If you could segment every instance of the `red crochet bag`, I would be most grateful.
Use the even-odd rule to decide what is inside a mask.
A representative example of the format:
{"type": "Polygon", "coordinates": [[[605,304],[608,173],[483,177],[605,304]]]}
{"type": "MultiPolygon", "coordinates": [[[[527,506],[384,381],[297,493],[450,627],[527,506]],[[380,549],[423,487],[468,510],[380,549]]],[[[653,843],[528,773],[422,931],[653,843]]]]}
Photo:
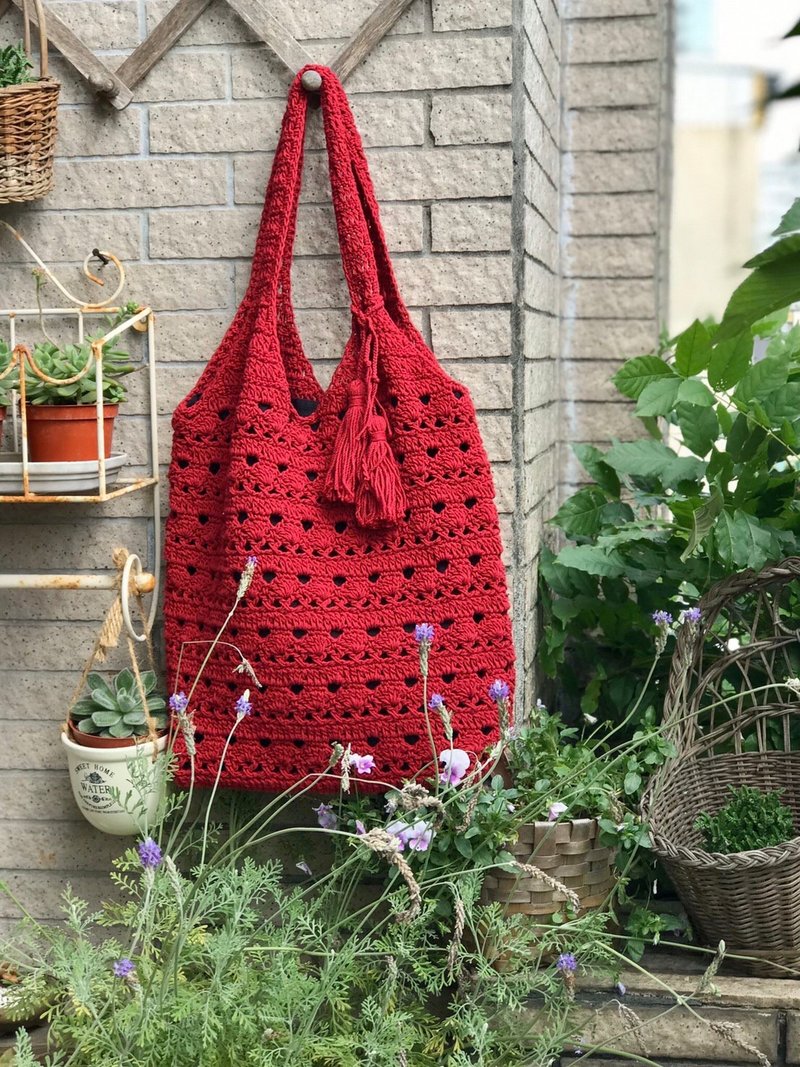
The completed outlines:
{"type": "MultiPolygon", "coordinates": [[[[209,643],[229,612],[247,556],[258,557],[255,575],[226,635],[252,664],[262,684],[260,691],[234,670],[241,659],[229,646],[220,646],[206,668],[191,706],[197,731],[196,782],[212,784],[240,692],[250,683],[252,712],[237,728],[221,780],[228,787],[273,791],[326,768],[334,741],[375,757],[375,778],[397,783],[431,761],[430,747],[422,711],[415,623],[432,623],[436,629],[429,690],[442,692],[455,717],[455,745],[478,755],[498,737],[497,710],[487,691],[496,677],[513,683],[514,653],[493,483],[468,390],[445,374],[417,331],[397,290],[363,150],[343,88],[330,69],[315,67],[322,77],[321,102],[342,262],[352,302],[353,332],[327,391],[320,387],[303,350],[291,307],[290,272],[300,189],[308,98],[297,77],[291,88],[268,189],[247,292],[229,329],[191,393],[175,410],[166,547],[165,625],[170,677],[187,692],[209,643]]],[[[177,780],[188,781],[188,759],[182,754],[177,780]]],[[[436,744],[447,746],[435,715],[436,744]]]]}

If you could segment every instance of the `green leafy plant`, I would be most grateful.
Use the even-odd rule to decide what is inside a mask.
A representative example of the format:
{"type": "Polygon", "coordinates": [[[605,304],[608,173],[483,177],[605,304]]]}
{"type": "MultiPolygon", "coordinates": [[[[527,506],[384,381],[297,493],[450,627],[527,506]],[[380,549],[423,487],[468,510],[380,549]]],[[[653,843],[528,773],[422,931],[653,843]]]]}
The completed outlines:
{"type": "MultiPolygon", "coordinates": [[[[37,301],[40,313],[40,326],[47,339],[34,346],[33,357],[36,364],[46,376],[58,380],[54,382],[45,381],[27,367],[25,373],[26,403],[37,405],[71,405],[94,404],[97,399],[97,370],[90,341],[101,338],[101,333],[81,343],[60,346],[47,336],[41,311],[41,291],[44,281],[38,272],[35,276],[37,301]],[[82,375],[88,364],[91,368],[82,375]]],[[[113,343],[104,346],[102,354],[103,371],[101,383],[103,403],[111,405],[124,402],[128,391],[120,379],[136,370],[127,352],[117,349],[113,343]]],[[[139,310],[136,302],[128,302],[117,313],[106,318],[107,332],[119,326],[139,310]]]]}
{"type": "Polygon", "coordinates": [[[11,86],[24,84],[33,80],[30,73],[32,65],[21,41],[19,44],[6,46],[0,49],[0,89],[11,86]]]}
{"type": "MultiPolygon", "coordinates": [[[[0,408],[5,407],[9,404],[11,391],[17,387],[18,381],[18,370],[16,367],[0,379],[0,408]]],[[[10,368],[12,355],[10,348],[6,342],[0,339],[0,376],[10,368]]]]}
{"type": "Polygon", "coordinates": [[[759,849],[777,845],[790,840],[794,835],[793,815],[791,810],[781,802],[781,792],[765,792],[753,787],[743,786],[736,788],[730,786],[731,799],[716,813],[701,812],[694,825],[702,834],[706,849],[711,852],[729,854],[759,849]]]}
{"type": "Polygon", "coordinates": [[[669,635],[653,622],[653,614],[664,610],[676,618],[716,581],[745,567],[760,568],[765,563],[799,551],[800,499],[796,491],[800,443],[800,327],[788,328],[785,308],[800,295],[800,200],[777,229],[778,241],[747,264],[753,270],[731,297],[720,325],[696,321],[653,353],[625,361],[613,380],[621,394],[632,401],[646,436],[614,444],[606,450],[579,444],[574,450],[591,481],[568,499],[552,520],[570,542],[556,554],[545,550],[541,566],[542,600],[545,622],[540,658],[547,675],[560,678],[565,704],[618,724],[636,707],[639,715],[662,706],[669,659],[664,656],[653,666],[653,639],[669,635]]]}
{"type": "MultiPolygon", "coordinates": [[[[79,699],[69,713],[73,724],[81,732],[103,737],[120,739],[144,736],[148,733],[148,728],[144,705],[138,683],[132,671],[126,668],[118,673],[109,685],[100,674],[92,673],[88,678],[89,696],[79,699]]],[[[145,671],[140,675],[145,695],[147,708],[159,731],[165,729],[167,722],[165,699],[155,694],[157,679],[154,671],[145,671]]]]}

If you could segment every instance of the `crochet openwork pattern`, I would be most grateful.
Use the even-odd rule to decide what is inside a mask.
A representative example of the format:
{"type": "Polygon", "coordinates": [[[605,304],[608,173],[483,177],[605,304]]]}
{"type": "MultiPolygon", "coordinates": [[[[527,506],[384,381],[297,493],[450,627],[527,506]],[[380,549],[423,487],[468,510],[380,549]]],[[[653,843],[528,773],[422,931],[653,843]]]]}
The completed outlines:
{"type": "MultiPolygon", "coordinates": [[[[196,386],[175,412],[167,535],[166,634],[171,681],[187,691],[208,645],[185,646],[180,677],[175,676],[182,642],[210,642],[229,611],[247,556],[259,558],[254,579],[226,635],[256,668],[263,690],[235,671],[239,656],[223,645],[205,671],[194,700],[199,784],[212,784],[241,689],[250,684],[253,709],[235,735],[221,782],[229,787],[266,790],[281,788],[326,768],[334,741],[375,756],[374,778],[397,783],[430,761],[414,626],[423,621],[436,626],[429,692],[442,692],[454,714],[455,745],[478,755],[498,737],[497,710],[487,691],[495,677],[513,683],[514,655],[492,477],[468,391],[445,374],[413,325],[396,288],[365,159],[344,92],[332,71],[317,66],[323,80],[321,99],[343,265],[353,304],[353,333],[328,390],[322,390],[304,353],[291,308],[290,268],[301,176],[307,99],[298,79],[293,84],[269,183],[249,289],[230,328],[196,386]]],[[[437,715],[432,715],[437,744],[447,747],[437,715]]],[[[184,754],[177,779],[186,782],[189,766],[184,754]]]]}

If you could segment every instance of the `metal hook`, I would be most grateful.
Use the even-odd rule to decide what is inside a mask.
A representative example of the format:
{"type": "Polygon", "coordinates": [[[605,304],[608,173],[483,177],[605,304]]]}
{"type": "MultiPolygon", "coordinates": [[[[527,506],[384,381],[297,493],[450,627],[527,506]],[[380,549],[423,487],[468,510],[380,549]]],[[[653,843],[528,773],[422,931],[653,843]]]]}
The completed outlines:
{"type": "Polygon", "coordinates": [[[108,256],[102,253],[97,247],[92,250],[92,256],[101,262],[102,266],[107,266],[111,262],[108,256]]]}
{"type": "Polygon", "coordinates": [[[122,572],[120,594],[123,619],[127,633],[135,642],[143,643],[148,639],[146,630],[139,634],[135,631],[131,618],[129,601],[131,577],[131,572],[135,566],[135,578],[139,578],[143,572],[141,561],[135,554],[129,554],[125,562],[122,572]]]}

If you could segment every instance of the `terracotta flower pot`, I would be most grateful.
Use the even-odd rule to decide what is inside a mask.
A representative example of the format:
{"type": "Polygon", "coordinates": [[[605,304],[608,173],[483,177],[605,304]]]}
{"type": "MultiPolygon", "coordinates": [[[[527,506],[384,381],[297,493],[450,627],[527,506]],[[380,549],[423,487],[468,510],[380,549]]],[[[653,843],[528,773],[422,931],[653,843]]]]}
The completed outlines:
{"type": "Polygon", "coordinates": [[[73,736],[62,732],[61,739],[66,751],[74,799],[82,815],[100,831],[115,835],[140,835],[153,821],[166,789],[168,763],[165,752],[169,738],[165,731],[154,744],[144,738],[137,743],[130,739],[103,739],[91,737],[92,747],[78,742],[87,735],[75,730],[73,736]],[[98,747],[98,741],[111,741],[111,747],[98,747]],[[138,762],[137,774],[132,774],[134,762],[138,762]]]}
{"type": "MultiPolygon", "coordinates": [[[[26,406],[26,414],[29,455],[31,462],[72,462],[98,459],[96,409],[93,404],[79,405],[30,405],[26,406]]],[[[118,412],[118,405],[104,405],[103,410],[103,422],[105,457],[110,458],[114,420],[118,412]]]]}
{"type": "Polygon", "coordinates": [[[104,749],[127,747],[142,743],[146,738],[139,737],[115,738],[89,734],[78,729],[74,724],[70,722],[69,733],[71,738],[82,747],[104,749]]]}

